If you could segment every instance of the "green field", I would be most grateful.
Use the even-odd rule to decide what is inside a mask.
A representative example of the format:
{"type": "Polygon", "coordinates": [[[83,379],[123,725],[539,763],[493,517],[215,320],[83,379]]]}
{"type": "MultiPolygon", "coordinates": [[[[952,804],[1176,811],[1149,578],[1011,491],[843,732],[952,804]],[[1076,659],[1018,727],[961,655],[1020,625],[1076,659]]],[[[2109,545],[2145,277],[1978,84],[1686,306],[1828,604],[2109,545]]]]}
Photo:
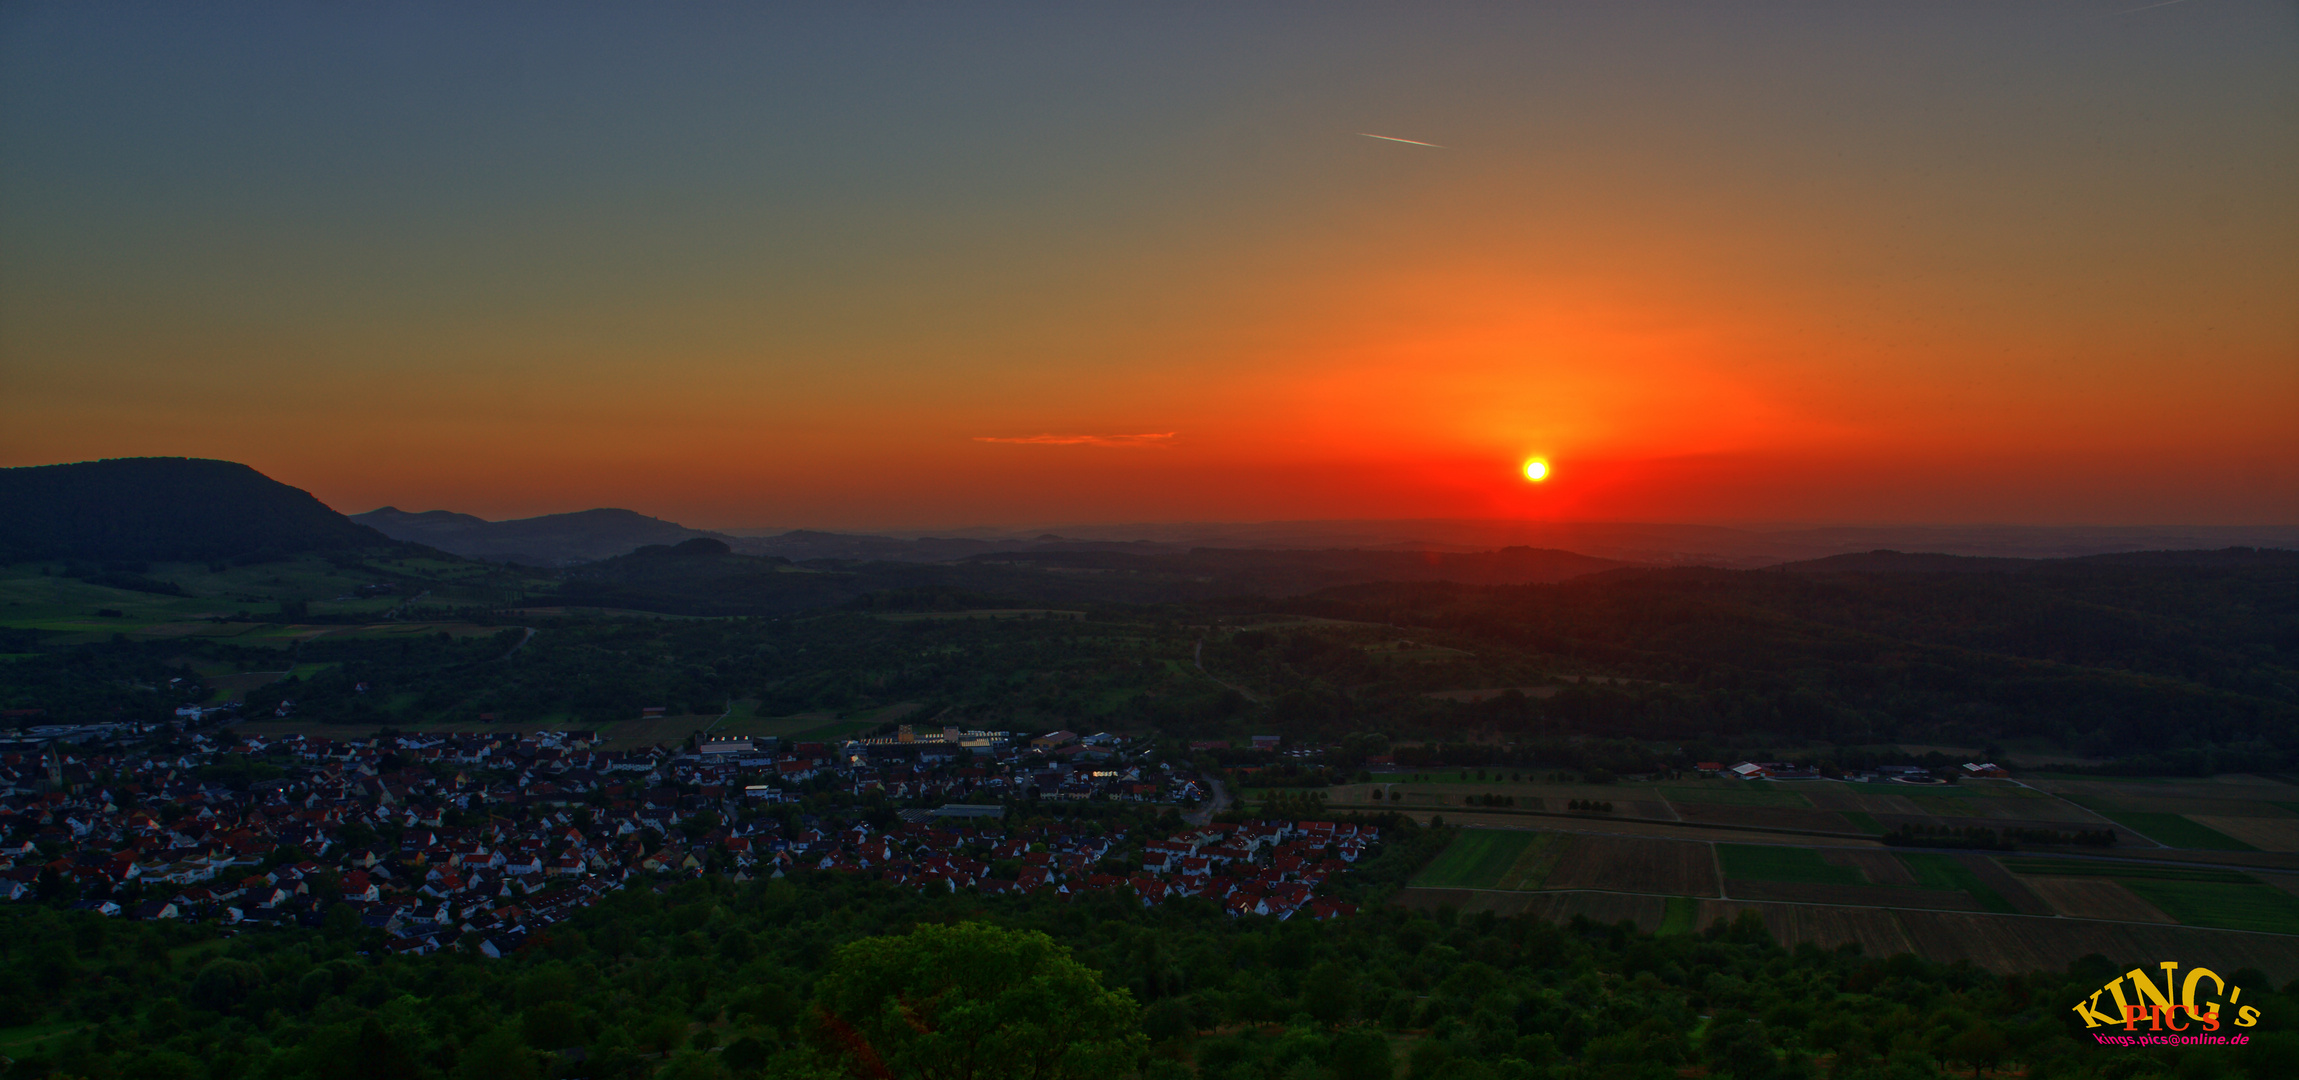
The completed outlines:
{"type": "Polygon", "coordinates": [[[1825,863],[1815,849],[1795,847],[1719,843],[1715,845],[1724,876],[1730,879],[1846,885],[1866,885],[1871,883],[1856,868],[1825,863]]]}
{"type": "Polygon", "coordinates": [[[2036,858],[1999,858],[1998,862],[2013,873],[2035,875],[2112,877],[2118,879],[2143,879],[2241,884],[2258,884],[2257,878],[2235,871],[2130,864],[2110,861],[2085,861],[2036,858]]]}
{"type": "Polygon", "coordinates": [[[2016,915],[2020,911],[1953,856],[1944,854],[1903,852],[1896,855],[1899,861],[1910,869],[1921,888],[1966,892],[1980,902],[1987,911],[2016,915]]]}
{"type": "Polygon", "coordinates": [[[1698,901],[1693,897],[1668,897],[1662,923],[1655,936],[1682,935],[1692,933],[1697,929],[1696,924],[1698,908],[1698,901]]]}
{"type": "Polygon", "coordinates": [[[1840,811],[1839,815],[1849,822],[1856,828],[1871,835],[1884,835],[1887,831],[1870,813],[1863,811],[1840,811]]]}
{"type": "Polygon", "coordinates": [[[1671,802],[1699,803],[1714,805],[1808,808],[1813,804],[1801,794],[1777,782],[1728,780],[1695,786],[1668,786],[1660,789],[1662,795],[1671,802]]]}
{"type": "Polygon", "coordinates": [[[2230,851],[2257,851],[2255,847],[2177,814],[2152,812],[2100,810],[2103,815],[2166,846],[2178,848],[2230,851]]]}
{"type": "Polygon", "coordinates": [[[2118,882],[2181,922],[2190,925],[2283,934],[2299,934],[2299,899],[2272,886],[2261,884],[2242,884],[2119,877],[2118,882]]]}
{"type": "Polygon", "coordinates": [[[1468,829],[1462,831],[1440,855],[1413,880],[1413,886],[1435,888],[1494,888],[1538,834],[1530,831],[1468,829]]]}

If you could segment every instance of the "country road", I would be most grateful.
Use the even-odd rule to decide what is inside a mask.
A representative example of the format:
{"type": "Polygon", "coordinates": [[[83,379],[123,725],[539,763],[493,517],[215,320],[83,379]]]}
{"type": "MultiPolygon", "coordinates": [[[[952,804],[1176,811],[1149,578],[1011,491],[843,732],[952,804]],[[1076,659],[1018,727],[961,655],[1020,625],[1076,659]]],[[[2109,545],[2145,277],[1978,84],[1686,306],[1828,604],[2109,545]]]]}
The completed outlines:
{"type": "Polygon", "coordinates": [[[1204,805],[1184,816],[1184,820],[1194,827],[1201,827],[1208,823],[1213,815],[1227,808],[1230,798],[1229,794],[1225,786],[1220,780],[1209,775],[1206,779],[1212,795],[1204,805]]]}

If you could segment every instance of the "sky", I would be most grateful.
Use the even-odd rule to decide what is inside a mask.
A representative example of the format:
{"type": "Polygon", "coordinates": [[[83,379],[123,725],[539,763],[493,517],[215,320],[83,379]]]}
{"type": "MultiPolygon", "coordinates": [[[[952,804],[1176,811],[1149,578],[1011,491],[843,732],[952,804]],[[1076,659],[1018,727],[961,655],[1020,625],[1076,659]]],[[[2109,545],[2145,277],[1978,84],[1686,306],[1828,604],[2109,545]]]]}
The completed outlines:
{"type": "Polygon", "coordinates": [[[618,505],[704,528],[886,528],[1054,523],[1412,518],[1667,522],[2257,524],[2299,523],[2299,6],[2285,0],[1662,3],[621,4],[123,3],[0,3],[0,466],[167,454],[241,460],[344,511],[448,509],[500,518],[618,505]]]}

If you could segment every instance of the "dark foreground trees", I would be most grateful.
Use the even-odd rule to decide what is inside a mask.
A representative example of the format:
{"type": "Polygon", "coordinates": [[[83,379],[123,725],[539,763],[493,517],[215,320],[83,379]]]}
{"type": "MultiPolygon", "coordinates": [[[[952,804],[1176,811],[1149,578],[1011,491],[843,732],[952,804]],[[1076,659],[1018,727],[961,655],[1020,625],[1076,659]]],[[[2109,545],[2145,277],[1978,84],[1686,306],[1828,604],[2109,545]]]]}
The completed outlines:
{"type": "Polygon", "coordinates": [[[1936,1077],[2279,1077],[2299,1075],[2299,1003],[2258,970],[2221,971],[2263,1018],[2244,1047],[2107,1048],[2094,1044],[2068,1007],[2119,974],[2164,957],[2094,958],[2067,971],[2001,976],[1973,968],[1773,943],[1755,915],[1694,934],[1652,937],[1627,926],[1375,908],[1331,923],[1234,918],[1186,900],[1147,910],[1119,891],[1071,898],[930,895],[824,874],[799,881],[634,883],[509,957],[393,955],[379,930],[253,931],[226,938],[203,926],[124,922],[30,905],[0,906],[0,1048],[16,1061],[0,1076],[252,1080],[386,1076],[415,1080],[746,1080],[750,1078],[1139,1077],[1143,1080],[1576,1080],[1580,1079],[1891,1080],[1936,1077]]]}

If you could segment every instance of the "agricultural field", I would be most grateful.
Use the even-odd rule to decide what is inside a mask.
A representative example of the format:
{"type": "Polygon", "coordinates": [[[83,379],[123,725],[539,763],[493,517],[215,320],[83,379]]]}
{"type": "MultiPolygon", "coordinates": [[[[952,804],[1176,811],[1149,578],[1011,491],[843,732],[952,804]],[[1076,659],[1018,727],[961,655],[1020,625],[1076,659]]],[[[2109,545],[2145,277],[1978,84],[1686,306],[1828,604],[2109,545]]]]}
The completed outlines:
{"type": "Polygon", "coordinates": [[[2178,814],[2158,812],[2103,810],[2102,814],[2119,824],[2168,847],[2224,851],[2256,851],[2255,847],[2178,814]]]}
{"type": "Polygon", "coordinates": [[[2039,876],[2023,879],[2024,883],[2061,915],[2077,918],[2173,924],[2177,921],[2111,878],[2064,876],[2039,876]]]}
{"type": "Polygon", "coordinates": [[[1778,781],[1707,780],[1675,783],[1663,786],[1659,790],[1668,801],[1681,808],[1688,804],[1728,806],[1772,807],[1811,809],[1814,804],[1798,790],[1778,781]]]}
{"type": "Polygon", "coordinates": [[[2299,935],[2299,898],[2263,883],[2238,884],[2223,882],[2174,880],[2157,878],[2120,879],[2121,885],[2185,925],[2270,933],[2299,935]]]}
{"type": "Polygon", "coordinates": [[[1852,886],[1867,886],[1869,882],[1856,868],[1827,862],[1816,849],[1800,847],[1719,843],[1714,847],[1726,881],[1784,882],[1852,886]]]}
{"type": "Polygon", "coordinates": [[[1855,835],[1864,832],[1840,814],[1816,809],[1769,806],[1721,805],[1698,803],[1678,803],[1677,809],[1683,820],[1718,825],[1837,833],[1855,835]]]}
{"type": "Polygon", "coordinates": [[[1688,896],[1672,896],[1667,898],[1662,923],[1655,933],[1663,936],[1688,934],[1697,930],[1700,901],[1688,896]]]}
{"type": "Polygon", "coordinates": [[[1583,838],[1552,832],[1538,832],[1533,841],[1524,848],[1496,883],[1496,887],[1505,890],[1537,890],[1546,887],[1549,878],[1559,863],[1583,838]]]}
{"type": "Polygon", "coordinates": [[[2210,830],[2261,851],[2289,853],[2299,852],[2299,816],[2273,817],[2243,816],[2189,815],[2189,819],[2210,830]]]}
{"type": "Polygon", "coordinates": [[[1520,855],[1540,835],[1530,831],[1468,829],[1461,832],[1434,861],[1413,879],[1413,886],[1423,888],[1495,888],[1520,855]]]}
{"type": "Polygon", "coordinates": [[[1944,853],[1902,852],[1897,856],[1909,869],[1919,888],[1964,893],[1975,899],[1984,910],[2007,914],[2016,913],[2020,910],[1997,891],[1981,880],[1978,874],[1958,856],[1944,853]]]}
{"type": "Polygon", "coordinates": [[[1684,896],[1714,896],[1719,894],[1710,845],[1702,842],[1613,836],[1576,836],[1544,881],[1547,889],[1588,889],[1684,896]]]}
{"type": "Polygon", "coordinates": [[[1906,865],[1890,851],[1880,849],[1839,848],[1820,851],[1822,860],[1833,865],[1855,868],[1868,882],[1878,885],[1915,887],[1918,882],[1906,865]]]}

